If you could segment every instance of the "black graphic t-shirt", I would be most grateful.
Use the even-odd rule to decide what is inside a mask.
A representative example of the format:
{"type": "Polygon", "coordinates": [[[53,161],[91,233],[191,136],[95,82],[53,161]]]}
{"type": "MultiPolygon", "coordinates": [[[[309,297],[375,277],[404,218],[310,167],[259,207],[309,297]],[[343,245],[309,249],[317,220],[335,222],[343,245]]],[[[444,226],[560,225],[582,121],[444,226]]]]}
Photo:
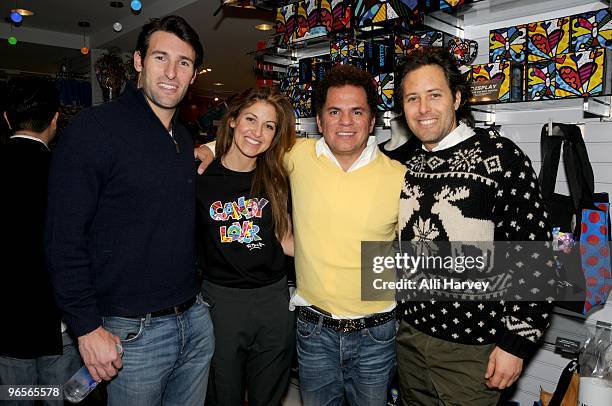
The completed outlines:
{"type": "Polygon", "coordinates": [[[285,257],[281,246],[273,231],[273,226],[271,204],[265,196],[251,196],[251,188],[254,172],[236,172],[223,167],[219,160],[214,160],[203,174],[197,178],[197,215],[198,253],[204,279],[223,286],[238,288],[254,288],[268,285],[279,281],[286,273],[285,257]]]}

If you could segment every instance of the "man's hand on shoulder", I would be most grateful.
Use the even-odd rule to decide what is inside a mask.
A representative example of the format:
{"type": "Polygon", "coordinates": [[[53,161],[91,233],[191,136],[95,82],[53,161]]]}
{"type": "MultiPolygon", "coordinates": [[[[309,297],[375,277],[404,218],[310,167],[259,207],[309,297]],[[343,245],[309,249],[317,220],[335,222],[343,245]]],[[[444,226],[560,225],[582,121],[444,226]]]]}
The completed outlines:
{"type": "Polygon", "coordinates": [[[117,347],[120,343],[120,339],[100,326],[96,329],[85,335],[78,337],[79,350],[84,362],[93,378],[97,381],[112,379],[117,373],[118,369],[122,368],[122,362],[121,355],[117,347]]]}
{"type": "Polygon", "coordinates": [[[197,173],[201,175],[214,159],[215,156],[213,150],[206,144],[204,144],[194,149],[194,155],[196,159],[201,161],[201,162],[197,169],[197,173]]]}
{"type": "Polygon", "coordinates": [[[522,372],[523,364],[523,359],[507,352],[498,347],[495,347],[489,356],[489,360],[485,376],[486,384],[489,388],[504,389],[511,386],[518,378],[522,372]]]}

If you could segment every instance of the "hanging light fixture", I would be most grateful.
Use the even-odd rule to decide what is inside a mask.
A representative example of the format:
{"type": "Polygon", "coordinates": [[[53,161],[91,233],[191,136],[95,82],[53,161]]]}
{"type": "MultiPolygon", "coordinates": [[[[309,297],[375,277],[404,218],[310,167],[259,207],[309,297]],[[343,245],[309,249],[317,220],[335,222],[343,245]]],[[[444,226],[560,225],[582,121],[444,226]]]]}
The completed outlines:
{"type": "Polygon", "coordinates": [[[20,14],[16,11],[11,11],[10,16],[10,18],[12,22],[17,24],[22,22],[23,18],[21,14],[20,14]]]}
{"type": "Polygon", "coordinates": [[[86,29],[90,27],[90,23],[86,21],[79,21],[77,25],[83,29],[83,46],[80,50],[80,52],[84,55],[88,55],[90,51],[89,47],[86,46],[86,42],[85,33],[86,29]]]}
{"type": "Polygon", "coordinates": [[[116,9],[117,20],[113,25],[113,30],[116,32],[120,32],[123,28],[121,23],[119,21],[119,13],[118,9],[123,8],[124,6],[123,2],[119,1],[113,1],[109,3],[111,7],[116,9]]]}
{"type": "Polygon", "coordinates": [[[142,4],[140,0],[132,0],[130,4],[132,10],[136,12],[138,12],[141,10],[142,6],[142,4]]]}

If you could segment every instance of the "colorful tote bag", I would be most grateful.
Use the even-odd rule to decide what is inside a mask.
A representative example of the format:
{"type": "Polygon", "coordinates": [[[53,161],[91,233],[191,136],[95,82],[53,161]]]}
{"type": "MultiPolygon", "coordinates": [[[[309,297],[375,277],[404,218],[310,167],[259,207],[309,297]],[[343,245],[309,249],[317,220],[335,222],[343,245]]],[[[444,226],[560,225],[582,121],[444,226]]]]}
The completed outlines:
{"type": "Polygon", "coordinates": [[[609,198],[607,193],[594,193],[594,176],[579,126],[564,124],[553,124],[553,135],[548,135],[548,124],[543,127],[541,137],[542,166],[539,177],[542,193],[553,227],[553,247],[555,247],[557,263],[566,288],[561,294],[557,306],[582,314],[588,313],[593,307],[606,303],[612,285],[610,254],[610,231],[609,198]],[[570,192],[569,196],[554,193],[556,179],[562,147],[564,166],[570,192]]]}

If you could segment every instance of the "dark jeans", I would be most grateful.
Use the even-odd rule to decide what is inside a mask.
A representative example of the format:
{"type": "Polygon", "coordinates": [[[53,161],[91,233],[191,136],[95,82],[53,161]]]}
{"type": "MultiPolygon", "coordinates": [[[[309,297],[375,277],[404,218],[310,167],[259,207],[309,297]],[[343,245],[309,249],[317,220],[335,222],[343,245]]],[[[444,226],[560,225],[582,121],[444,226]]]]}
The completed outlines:
{"type": "MultiPolygon", "coordinates": [[[[32,359],[20,359],[0,356],[0,385],[63,385],[81,366],[81,360],[78,350],[70,336],[66,333],[62,334],[63,348],[63,355],[44,356],[32,359]]],[[[10,401],[6,400],[0,403],[9,406],[27,406],[34,405],[34,400],[28,400],[10,401]]],[[[64,401],[43,401],[43,405],[63,405],[64,401]]]]}
{"type": "Polygon", "coordinates": [[[327,406],[344,405],[346,400],[350,406],[383,406],[387,404],[387,390],[395,368],[395,343],[396,323],[394,319],[381,325],[349,333],[338,332],[322,326],[322,322],[313,323],[297,318],[297,347],[299,367],[300,388],[304,406],[327,406]]]}
{"type": "Polygon", "coordinates": [[[229,288],[204,281],[202,291],[205,300],[211,304],[211,314],[215,332],[216,348],[211,367],[211,377],[206,405],[242,406],[247,388],[249,406],[279,406],[288,384],[294,344],[294,313],[288,310],[288,290],[286,277],[277,282],[264,287],[249,289],[229,288]]]}

